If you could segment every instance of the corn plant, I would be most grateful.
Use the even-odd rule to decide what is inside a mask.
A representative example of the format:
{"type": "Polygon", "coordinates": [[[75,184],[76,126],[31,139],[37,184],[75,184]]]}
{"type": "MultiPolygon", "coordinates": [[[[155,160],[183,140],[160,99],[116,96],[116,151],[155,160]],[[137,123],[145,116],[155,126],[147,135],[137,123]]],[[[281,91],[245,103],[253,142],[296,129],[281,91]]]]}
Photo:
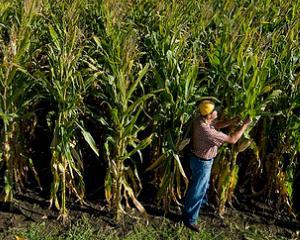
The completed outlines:
{"type": "Polygon", "coordinates": [[[104,139],[104,157],[107,163],[107,167],[105,179],[105,196],[111,210],[112,210],[117,221],[121,220],[124,214],[128,214],[132,203],[146,217],[146,212],[144,208],[137,198],[142,188],[142,184],[137,169],[136,153],[138,153],[141,160],[143,160],[141,150],[151,143],[152,138],[152,134],[141,140],[138,134],[147,127],[147,123],[140,124],[138,120],[148,99],[154,96],[150,93],[140,92],[142,89],[142,80],[149,69],[149,64],[142,65],[137,62],[140,53],[137,47],[137,37],[128,23],[120,26],[120,19],[124,10],[126,10],[127,2],[122,2],[121,6],[116,7],[112,1],[104,1],[101,7],[101,12],[104,23],[104,29],[93,36],[95,48],[89,63],[92,70],[96,70],[96,74],[98,77],[98,90],[97,97],[102,110],[97,113],[102,115],[98,119],[100,124],[105,127],[104,139]]]}
{"type": "MultiPolygon", "coordinates": [[[[280,95],[282,91],[275,84],[276,80],[272,69],[274,65],[272,51],[265,46],[275,42],[268,35],[263,33],[263,29],[260,25],[256,26],[253,24],[254,8],[250,5],[249,7],[252,12],[245,20],[234,24],[235,21],[224,24],[223,20],[219,18],[223,25],[219,35],[220,36],[215,38],[215,43],[211,45],[211,49],[208,54],[212,68],[212,72],[218,80],[216,86],[225,86],[226,92],[218,89],[219,93],[217,93],[225,96],[225,113],[235,115],[242,111],[241,117],[248,115],[254,119],[251,127],[247,129],[244,139],[236,147],[232,147],[230,151],[225,151],[219,158],[226,157],[228,162],[223,161],[215,166],[214,172],[218,172],[215,176],[217,190],[219,197],[219,212],[223,213],[226,202],[230,202],[237,183],[239,167],[236,164],[238,153],[250,146],[254,149],[257,165],[260,166],[260,150],[250,136],[249,133],[258,122],[260,118],[266,114],[269,105],[275,101],[280,95]],[[225,33],[242,31],[243,35],[234,34],[230,36],[225,33]],[[235,89],[233,96],[228,89],[235,89]],[[235,31],[231,30],[236,27],[235,31]],[[234,78],[238,80],[233,81],[234,78]]],[[[272,116],[279,114],[276,111],[272,116]]],[[[286,48],[282,54],[286,54],[286,48]]],[[[275,31],[273,37],[277,36],[275,31]]],[[[278,28],[282,31],[279,24],[278,28]]],[[[280,37],[275,40],[279,41],[280,37]]]]}
{"type": "Polygon", "coordinates": [[[263,165],[262,170],[264,177],[258,174],[255,177],[259,179],[264,178],[266,183],[259,191],[254,194],[259,196],[263,194],[268,196],[267,200],[275,205],[277,210],[286,207],[289,212],[293,215],[291,201],[293,192],[292,188],[293,186],[294,176],[296,176],[296,166],[299,139],[299,135],[295,131],[297,128],[297,109],[299,105],[299,78],[297,72],[297,65],[299,57],[299,46],[295,43],[299,40],[295,32],[298,32],[299,24],[292,21],[287,34],[279,35],[282,38],[287,38],[290,43],[286,45],[277,40],[273,42],[273,59],[278,59],[277,64],[272,66],[271,70],[274,75],[281,79],[276,83],[283,89],[284,93],[274,104],[273,109],[283,113],[275,119],[269,118],[268,124],[265,120],[262,136],[271,135],[270,139],[262,139],[261,144],[265,148],[260,148],[262,155],[265,159],[263,165]],[[273,147],[268,149],[271,144],[273,147]],[[276,201],[271,200],[276,198],[276,201]]]}
{"type": "MultiPolygon", "coordinates": [[[[80,132],[97,155],[101,155],[107,166],[104,186],[106,199],[118,220],[134,206],[145,215],[145,210],[137,198],[143,187],[141,169],[147,168],[153,172],[153,183],[158,189],[158,204],[163,204],[166,211],[174,205],[179,206],[188,181],[184,167],[186,163],[183,153],[189,140],[189,128],[197,103],[205,94],[222,100],[223,112],[219,114],[221,119],[238,115],[242,118],[250,115],[254,122],[236,146],[223,145],[214,164],[212,178],[219,211],[223,213],[227,203],[231,203],[237,190],[247,191],[249,197],[259,197],[279,209],[291,211],[291,200],[299,174],[296,166],[299,162],[299,15],[300,1],[212,1],[168,1],[148,0],[142,1],[108,0],[100,1],[34,0],[16,1],[1,0],[0,5],[0,120],[1,133],[0,170],[4,175],[3,201],[12,201],[14,191],[25,182],[28,169],[35,171],[26,150],[27,132],[30,126],[23,127],[28,122],[32,122],[36,101],[41,98],[53,106],[48,119],[49,126],[53,133],[50,149],[52,154],[51,168],[53,176],[50,203],[58,208],[64,220],[67,215],[67,201],[75,195],[80,202],[84,202],[83,162],[79,137],[80,132]],[[97,138],[102,149],[99,154],[91,135],[85,129],[83,122],[88,114],[94,116],[103,132],[97,138]],[[247,161],[240,164],[238,159],[247,161]],[[247,154],[241,153],[248,148],[247,154]]],[[[230,127],[229,134],[235,129],[230,127]]]]}
{"type": "Polygon", "coordinates": [[[185,4],[173,1],[172,3],[162,3],[158,9],[153,8],[161,18],[156,19],[154,16],[148,24],[154,26],[153,29],[149,29],[145,32],[144,49],[148,52],[153,74],[149,81],[149,87],[153,89],[164,89],[152,103],[153,131],[158,133],[156,138],[152,147],[152,156],[151,163],[147,170],[155,170],[155,181],[159,189],[157,195],[158,199],[163,202],[164,209],[168,211],[172,202],[180,207],[182,197],[188,184],[188,179],[182,165],[183,150],[189,142],[188,134],[189,134],[191,118],[193,117],[195,108],[197,102],[205,92],[201,85],[201,80],[196,78],[198,78],[199,68],[203,68],[204,64],[201,55],[202,48],[201,36],[199,36],[199,29],[204,29],[211,16],[203,15],[200,19],[196,12],[202,5],[192,2],[185,4]],[[191,25],[194,20],[199,24],[194,29],[191,25]]]}
{"type": "Polygon", "coordinates": [[[80,202],[84,202],[84,195],[83,168],[82,157],[78,143],[78,131],[81,131],[85,139],[97,155],[98,152],[92,137],[84,128],[79,118],[84,114],[85,107],[83,102],[86,92],[93,81],[92,77],[84,76],[83,62],[84,56],[84,36],[79,26],[80,10],[84,3],[80,1],[76,1],[71,4],[66,1],[61,2],[57,12],[57,5],[53,5],[54,2],[49,1],[45,1],[45,11],[49,11],[52,17],[46,20],[50,41],[45,47],[45,51],[47,55],[47,66],[42,66],[48,69],[47,72],[40,71],[35,74],[41,78],[41,83],[46,95],[55,105],[55,121],[53,125],[53,136],[50,148],[52,153],[51,168],[53,179],[51,190],[50,207],[53,203],[56,208],[60,210],[60,216],[63,220],[67,220],[68,212],[66,204],[68,194],[74,194],[80,202]]]}
{"type": "MultiPolygon", "coordinates": [[[[255,193],[256,196],[264,194],[266,200],[273,203],[278,210],[283,208],[293,215],[291,203],[293,179],[295,175],[295,164],[297,156],[297,135],[294,131],[295,124],[297,117],[292,113],[297,109],[298,89],[299,84],[296,73],[297,64],[299,57],[298,37],[295,33],[298,32],[299,24],[292,16],[289,20],[289,27],[285,30],[279,28],[278,31],[275,31],[272,39],[272,48],[268,50],[270,54],[269,61],[270,61],[269,68],[270,75],[273,83],[265,87],[264,95],[266,90],[274,88],[275,82],[278,88],[279,86],[285,94],[281,94],[268,108],[278,116],[263,116],[264,120],[264,127],[260,134],[262,139],[257,145],[262,161],[261,166],[258,166],[258,171],[251,175],[257,179],[264,179],[265,183],[263,187],[260,191],[255,193]],[[267,138],[268,135],[272,135],[272,139],[277,139],[274,142],[267,138]],[[275,147],[272,150],[267,146],[271,144],[275,147]],[[284,44],[283,38],[287,42],[289,44],[284,44]],[[288,99],[284,96],[289,96],[288,99]],[[274,62],[277,62],[275,66],[274,62]]],[[[285,9],[288,9],[285,5],[285,9]]]]}
{"type": "Polygon", "coordinates": [[[14,188],[22,183],[26,177],[26,169],[33,167],[29,159],[26,155],[26,151],[23,147],[21,127],[22,119],[28,118],[30,115],[27,111],[36,98],[31,96],[34,92],[33,88],[34,84],[33,79],[28,70],[30,64],[32,47],[31,42],[33,37],[31,31],[32,31],[31,24],[34,22],[37,15],[37,1],[29,0],[22,3],[17,1],[2,1],[0,4],[0,19],[1,23],[0,36],[0,88],[1,94],[0,107],[1,129],[1,149],[0,168],[5,169],[4,184],[4,189],[2,193],[2,199],[5,201],[12,201],[14,188]],[[16,19],[10,20],[10,14],[14,14],[16,19]]]}

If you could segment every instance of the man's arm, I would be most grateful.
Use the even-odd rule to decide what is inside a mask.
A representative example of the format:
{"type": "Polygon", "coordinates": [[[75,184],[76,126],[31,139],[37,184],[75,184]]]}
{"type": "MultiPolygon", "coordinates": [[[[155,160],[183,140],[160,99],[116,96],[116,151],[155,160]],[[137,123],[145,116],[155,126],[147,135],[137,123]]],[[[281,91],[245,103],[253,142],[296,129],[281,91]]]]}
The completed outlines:
{"type": "Polygon", "coordinates": [[[227,127],[235,124],[239,122],[240,120],[239,116],[228,120],[222,121],[216,121],[218,122],[211,124],[217,129],[219,129],[227,127]]]}

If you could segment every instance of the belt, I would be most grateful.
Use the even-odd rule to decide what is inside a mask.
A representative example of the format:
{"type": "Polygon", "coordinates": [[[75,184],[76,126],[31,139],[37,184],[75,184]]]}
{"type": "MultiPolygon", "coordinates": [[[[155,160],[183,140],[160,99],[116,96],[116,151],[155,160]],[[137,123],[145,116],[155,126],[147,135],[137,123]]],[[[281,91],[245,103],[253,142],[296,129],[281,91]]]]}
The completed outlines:
{"type": "Polygon", "coordinates": [[[196,157],[200,160],[205,161],[209,161],[213,160],[213,158],[209,159],[206,159],[198,156],[191,151],[190,152],[191,154],[196,157]]]}

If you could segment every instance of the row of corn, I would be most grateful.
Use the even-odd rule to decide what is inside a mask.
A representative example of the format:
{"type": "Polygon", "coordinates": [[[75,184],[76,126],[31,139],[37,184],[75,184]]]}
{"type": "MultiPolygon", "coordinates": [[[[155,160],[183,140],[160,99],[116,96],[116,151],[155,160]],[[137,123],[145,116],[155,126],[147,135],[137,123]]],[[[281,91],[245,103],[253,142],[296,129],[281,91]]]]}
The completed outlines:
{"type": "Polygon", "coordinates": [[[292,214],[300,207],[299,177],[300,123],[300,74],[300,50],[299,43],[300,1],[266,0],[258,2],[247,0],[238,1],[154,0],[102,0],[74,0],[0,0],[0,108],[1,146],[0,165],[2,193],[1,201],[13,201],[15,192],[23,189],[30,171],[39,185],[40,169],[35,167],[40,159],[35,159],[27,147],[31,140],[36,126],[36,112],[40,102],[46,102],[52,106],[45,119],[51,132],[51,161],[48,167],[51,171],[50,204],[60,210],[60,217],[65,220],[68,215],[67,201],[75,198],[84,204],[86,198],[84,176],[85,172],[84,153],[87,146],[94,152],[93,160],[105,162],[104,194],[108,205],[119,221],[133,206],[146,216],[146,212],[138,197],[142,191],[148,191],[142,186],[153,184],[158,201],[167,211],[172,206],[180,206],[188,183],[188,167],[185,156],[189,146],[190,126],[198,101],[209,95],[222,103],[221,119],[236,116],[243,118],[248,115],[253,119],[251,126],[236,146],[225,145],[221,148],[213,169],[211,195],[221,215],[224,211],[226,204],[230,204],[241,195],[255,199],[261,198],[279,210],[286,209],[292,214]],[[93,119],[94,129],[101,129],[101,133],[96,135],[86,127],[88,119],[93,119]],[[151,179],[139,177],[148,174],[151,179]],[[81,139],[85,139],[86,145],[82,144],[81,139]]]}

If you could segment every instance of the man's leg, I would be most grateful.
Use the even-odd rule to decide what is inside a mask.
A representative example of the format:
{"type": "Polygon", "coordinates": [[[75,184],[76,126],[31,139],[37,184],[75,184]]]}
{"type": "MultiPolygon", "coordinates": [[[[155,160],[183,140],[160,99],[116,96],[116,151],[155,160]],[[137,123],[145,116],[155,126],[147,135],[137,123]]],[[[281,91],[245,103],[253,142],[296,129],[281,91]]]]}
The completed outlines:
{"type": "Polygon", "coordinates": [[[201,207],[202,208],[208,205],[208,194],[209,184],[210,186],[209,182],[208,182],[205,195],[204,196],[202,200],[201,207]]]}
{"type": "Polygon", "coordinates": [[[211,169],[213,162],[213,160],[208,161],[202,160],[194,156],[192,156],[190,160],[190,165],[192,172],[192,177],[185,200],[184,208],[183,212],[184,218],[185,223],[190,224],[195,224],[197,220],[201,205],[203,199],[206,193],[208,185],[210,178],[211,169]]]}

